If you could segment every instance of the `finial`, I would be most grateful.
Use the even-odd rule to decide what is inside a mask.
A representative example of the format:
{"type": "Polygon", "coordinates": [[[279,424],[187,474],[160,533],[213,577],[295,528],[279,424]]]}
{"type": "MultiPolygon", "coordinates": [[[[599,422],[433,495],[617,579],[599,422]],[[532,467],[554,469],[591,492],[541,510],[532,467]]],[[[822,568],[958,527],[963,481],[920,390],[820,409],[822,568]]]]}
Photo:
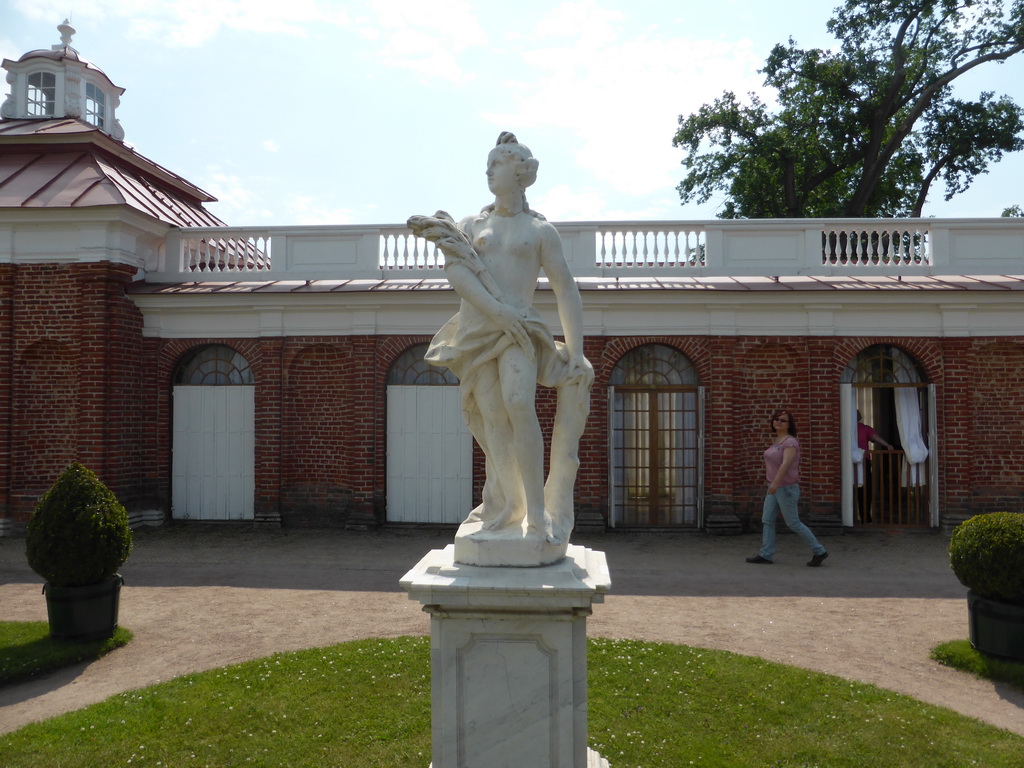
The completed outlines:
{"type": "Polygon", "coordinates": [[[61,34],[61,43],[63,47],[69,47],[71,42],[72,37],[76,32],[75,28],[70,25],[70,21],[66,18],[62,24],[58,26],[58,30],[61,34]]]}

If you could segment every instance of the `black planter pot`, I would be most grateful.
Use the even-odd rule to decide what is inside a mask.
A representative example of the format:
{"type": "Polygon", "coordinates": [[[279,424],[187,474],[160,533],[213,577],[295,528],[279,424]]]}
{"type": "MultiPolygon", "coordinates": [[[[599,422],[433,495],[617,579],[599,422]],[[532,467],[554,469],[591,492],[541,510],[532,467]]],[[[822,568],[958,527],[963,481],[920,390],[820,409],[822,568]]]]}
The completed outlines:
{"type": "Polygon", "coordinates": [[[981,597],[969,591],[968,596],[970,642],[975,649],[988,656],[1017,661],[1024,661],[1024,606],[1004,603],[981,597]]]}
{"type": "Polygon", "coordinates": [[[119,597],[123,579],[119,573],[110,579],[98,584],[79,587],[58,587],[47,582],[43,589],[46,598],[50,637],[56,640],[86,641],[110,638],[118,627],[119,597]]]}

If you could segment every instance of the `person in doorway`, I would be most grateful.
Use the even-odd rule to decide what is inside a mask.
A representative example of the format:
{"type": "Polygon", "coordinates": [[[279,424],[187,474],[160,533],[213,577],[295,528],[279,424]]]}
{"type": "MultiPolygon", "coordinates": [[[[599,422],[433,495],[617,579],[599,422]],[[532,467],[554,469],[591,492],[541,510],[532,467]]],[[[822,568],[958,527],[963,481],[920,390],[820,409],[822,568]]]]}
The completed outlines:
{"type": "Polygon", "coordinates": [[[745,560],[749,563],[760,564],[771,564],[774,558],[776,537],[775,524],[780,510],[787,525],[810,547],[812,556],[807,566],[820,567],[829,554],[808,527],[800,520],[798,512],[800,469],[800,449],[795,422],[791,413],[785,410],[775,410],[771,417],[772,443],[764,453],[766,479],[769,484],[764,502],[762,516],[762,545],[758,554],[745,560]]]}
{"type": "Polygon", "coordinates": [[[863,523],[868,523],[872,522],[873,489],[871,467],[871,455],[869,451],[869,443],[874,443],[887,450],[893,450],[893,446],[889,443],[872,427],[863,422],[862,415],[858,408],[857,413],[857,441],[858,449],[863,452],[860,464],[862,471],[858,473],[858,478],[856,494],[859,520],[863,523]]]}

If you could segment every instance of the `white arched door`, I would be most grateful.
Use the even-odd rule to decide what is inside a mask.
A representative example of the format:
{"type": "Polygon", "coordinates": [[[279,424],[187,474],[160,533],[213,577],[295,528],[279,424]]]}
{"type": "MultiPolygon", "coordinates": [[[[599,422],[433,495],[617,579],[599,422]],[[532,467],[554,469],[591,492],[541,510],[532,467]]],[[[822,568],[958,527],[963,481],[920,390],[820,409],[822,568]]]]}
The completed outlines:
{"type": "Polygon", "coordinates": [[[431,366],[422,359],[427,345],[418,345],[400,356],[389,374],[387,393],[387,522],[409,523],[459,524],[467,517],[472,508],[472,439],[461,412],[460,395],[457,379],[447,369],[431,366]]]}
{"type": "Polygon", "coordinates": [[[172,518],[183,520],[250,520],[254,518],[255,464],[254,396],[255,388],[249,365],[242,356],[227,346],[211,345],[197,350],[184,359],[176,375],[172,395],[172,518]]]}

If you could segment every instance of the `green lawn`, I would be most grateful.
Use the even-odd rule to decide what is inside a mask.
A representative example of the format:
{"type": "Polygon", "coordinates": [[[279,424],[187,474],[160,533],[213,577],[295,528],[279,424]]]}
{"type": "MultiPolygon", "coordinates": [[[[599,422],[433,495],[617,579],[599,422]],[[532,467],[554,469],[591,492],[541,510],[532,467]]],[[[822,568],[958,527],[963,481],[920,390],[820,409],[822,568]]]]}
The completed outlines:
{"type": "Polygon", "coordinates": [[[111,639],[86,642],[53,641],[49,636],[48,622],[0,622],[0,685],[17,681],[79,662],[97,658],[129,642],[133,634],[126,629],[119,627],[111,639]]]}
{"type": "MultiPolygon", "coordinates": [[[[146,766],[317,766],[345,768],[426,767],[430,762],[429,638],[356,641],[326,648],[284,654],[182,678],[113,697],[107,701],[0,737],[4,768],[146,766]]],[[[933,768],[971,766],[1020,768],[1024,738],[879,688],[738,655],[683,646],[597,639],[589,641],[590,743],[617,768],[671,768],[675,766],[739,766],[749,768],[793,766],[933,768]]]]}
{"type": "Polygon", "coordinates": [[[999,682],[1006,682],[1024,692],[1024,663],[991,658],[984,655],[973,648],[968,640],[958,640],[941,644],[932,650],[931,657],[940,663],[969,673],[978,677],[999,682]]]}

